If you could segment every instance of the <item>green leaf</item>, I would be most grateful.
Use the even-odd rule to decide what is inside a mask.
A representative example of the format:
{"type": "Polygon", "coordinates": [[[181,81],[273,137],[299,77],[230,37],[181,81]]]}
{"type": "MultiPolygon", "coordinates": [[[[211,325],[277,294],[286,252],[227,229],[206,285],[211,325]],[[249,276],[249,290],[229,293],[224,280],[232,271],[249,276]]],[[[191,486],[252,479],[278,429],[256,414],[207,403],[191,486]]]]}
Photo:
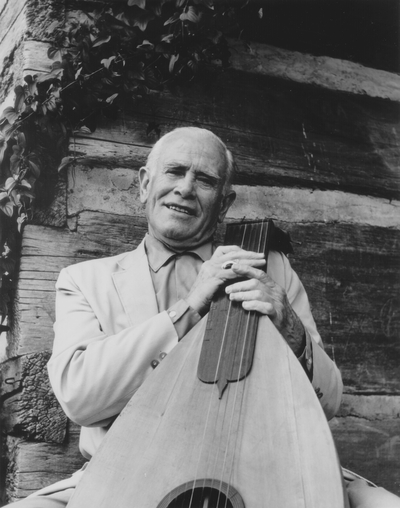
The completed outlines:
{"type": "Polygon", "coordinates": [[[50,73],[45,73],[38,75],[37,79],[37,83],[43,83],[47,81],[54,80],[55,78],[54,74],[50,73]]]}
{"type": "Polygon", "coordinates": [[[174,68],[175,64],[179,58],[179,54],[175,55],[171,55],[170,61],[169,64],[169,72],[172,73],[174,68]]]}
{"type": "Polygon", "coordinates": [[[30,95],[33,95],[37,93],[36,79],[36,75],[34,78],[32,75],[27,75],[23,78],[26,83],[28,87],[28,91],[30,95]]]}
{"type": "Polygon", "coordinates": [[[135,5],[142,9],[144,9],[145,8],[146,0],[128,0],[128,6],[132,6],[135,5]]]}
{"type": "Polygon", "coordinates": [[[6,118],[11,125],[13,125],[18,118],[19,115],[17,113],[13,107],[8,107],[4,109],[3,114],[2,116],[6,118]]]}
{"type": "Polygon", "coordinates": [[[10,198],[8,198],[8,200],[0,203],[0,210],[2,210],[7,216],[12,217],[14,212],[14,205],[10,198]]]}
{"type": "Polygon", "coordinates": [[[17,138],[18,146],[22,148],[21,151],[22,152],[26,147],[26,138],[24,133],[23,132],[19,132],[17,136],[17,138]]]}
{"type": "Polygon", "coordinates": [[[164,26],[166,26],[170,24],[175,23],[179,18],[179,12],[175,12],[168,20],[164,22],[164,26]]]}
{"type": "Polygon", "coordinates": [[[148,23],[153,19],[154,19],[154,15],[148,11],[144,11],[142,10],[139,14],[135,16],[133,23],[133,26],[137,26],[141,31],[144,31],[147,27],[148,23]]]}
{"type": "Polygon", "coordinates": [[[146,50],[152,49],[154,48],[154,44],[153,44],[149,41],[145,39],[146,40],[143,40],[142,44],[138,45],[137,48],[144,49],[148,49],[146,50]]]}
{"type": "Polygon", "coordinates": [[[62,65],[61,61],[56,61],[52,63],[50,67],[52,71],[59,70],[57,69],[62,69],[62,65]]]}
{"type": "Polygon", "coordinates": [[[14,108],[18,113],[22,111],[24,106],[25,96],[25,92],[24,88],[20,85],[19,85],[14,88],[15,95],[14,108]]]}
{"type": "Polygon", "coordinates": [[[22,227],[25,222],[26,222],[28,218],[26,214],[24,213],[22,213],[20,217],[17,218],[18,227],[18,231],[21,232],[22,227]]]}
{"type": "Polygon", "coordinates": [[[108,104],[112,104],[113,102],[119,94],[117,93],[116,93],[112,95],[107,98],[106,101],[108,104]]]}
{"type": "Polygon", "coordinates": [[[13,188],[17,185],[17,181],[12,177],[8,177],[5,183],[5,188],[8,193],[9,194],[13,188]]]}
{"type": "Polygon", "coordinates": [[[198,23],[201,19],[201,13],[198,13],[194,7],[193,6],[189,6],[187,10],[180,15],[181,22],[187,20],[194,23],[198,23]]]}
{"type": "Polygon", "coordinates": [[[39,167],[37,164],[30,160],[28,160],[28,163],[32,172],[32,174],[36,177],[34,178],[39,178],[41,172],[39,167]]]}
{"type": "Polygon", "coordinates": [[[25,188],[30,189],[32,188],[32,186],[30,182],[27,181],[29,180],[24,179],[22,180],[20,185],[25,188]]]}
{"type": "Polygon", "coordinates": [[[74,160],[73,157],[67,156],[62,159],[60,164],[58,168],[58,172],[60,172],[64,169],[74,160]]]}
{"type": "Polygon", "coordinates": [[[111,36],[107,36],[105,37],[100,37],[95,40],[92,46],[93,47],[97,47],[110,41],[111,40],[111,36]]]}
{"type": "Polygon", "coordinates": [[[116,58],[116,56],[114,55],[106,59],[102,59],[101,62],[101,63],[106,69],[110,69],[109,68],[111,64],[116,58]]]}
{"type": "Polygon", "coordinates": [[[173,34],[169,34],[162,37],[161,42],[169,43],[174,37],[174,35],[173,34]]]}
{"type": "Polygon", "coordinates": [[[56,100],[54,96],[50,96],[47,100],[46,103],[47,109],[52,112],[56,111],[57,107],[56,102],[56,100]]]}
{"type": "Polygon", "coordinates": [[[62,53],[60,49],[56,47],[50,47],[47,52],[48,58],[52,59],[52,60],[56,58],[61,59],[62,59],[62,53]]]}
{"type": "Polygon", "coordinates": [[[18,175],[19,173],[20,157],[17,155],[15,154],[10,157],[10,171],[13,173],[11,174],[18,175]]]}
{"type": "Polygon", "coordinates": [[[25,189],[21,189],[20,192],[20,196],[25,196],[32,200],[36,197],[33,191],[25,189]]]}
{"type": "Polygon", "coordinates": [[[21,206],[21,202],[20,198],[21,196],[19,192],[15,189],[10,193],[10,197],[13,202],[15,206],[21,206]]]}

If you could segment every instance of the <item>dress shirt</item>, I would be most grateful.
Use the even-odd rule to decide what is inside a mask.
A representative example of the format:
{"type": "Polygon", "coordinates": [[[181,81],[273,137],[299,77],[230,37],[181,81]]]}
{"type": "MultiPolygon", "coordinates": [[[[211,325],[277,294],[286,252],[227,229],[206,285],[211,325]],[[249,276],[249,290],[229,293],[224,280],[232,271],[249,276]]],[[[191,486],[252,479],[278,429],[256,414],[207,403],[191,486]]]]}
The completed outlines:
{"type": "Polygon", "coordinates": [[[189,306],[185,299],[197,276],[203,263],[211,258],[214,248],[212,243],[208,242],[194,249],[182,252],[176,252],[152,236],[147,234],[145,238],[145,247],[159,312],[166,311],[176,329],[179,340],[202,318],[199,314],[189,306]]]}

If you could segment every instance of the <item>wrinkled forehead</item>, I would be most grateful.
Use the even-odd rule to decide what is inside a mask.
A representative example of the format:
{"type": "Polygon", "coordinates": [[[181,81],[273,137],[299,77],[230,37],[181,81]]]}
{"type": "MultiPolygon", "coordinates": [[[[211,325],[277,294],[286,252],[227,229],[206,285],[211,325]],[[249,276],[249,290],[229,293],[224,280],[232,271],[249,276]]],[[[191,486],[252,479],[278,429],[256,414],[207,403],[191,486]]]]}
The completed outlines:
{"type": "Polygon", "coordinates": [[[196,168],[207,167],[214,169],[221,176],[225,175],[227,163],[226,156],[226,151],[224,145],[220,142],[218,138],[207,132],[199,132],[195,133],[187,131],[188,132],[173,133],[165,139],[161,146],[157,159],[156,164],[159,169],[167,165],[174,164],[182,165],[188,167],[195,166],[196,168]]]}

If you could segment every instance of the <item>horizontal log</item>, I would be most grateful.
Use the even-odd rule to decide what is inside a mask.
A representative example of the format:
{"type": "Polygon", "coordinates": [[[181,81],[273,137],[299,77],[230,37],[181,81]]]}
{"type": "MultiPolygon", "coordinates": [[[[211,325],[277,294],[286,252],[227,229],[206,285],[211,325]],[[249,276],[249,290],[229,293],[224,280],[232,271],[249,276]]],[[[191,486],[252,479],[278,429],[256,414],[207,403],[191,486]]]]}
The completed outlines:
{"type": "Polygon", "coordinates": [[[344,394],[339,412],[337,416],[342,417],[346,417],[350,416],[354,417],[363,418],[369,420],[381,420],[389,418],[400,418],[400,396],[370,395],[356,395],[344,394]]]}
{"type": "Polygon", "coordinates": [[[68,435],[68,439],[62,444],[36,443],[28,442],[20,438],[7,437],[7,443],[9,450],[9,462],[8,470],[13,472],[10,482],[7,486],[7,493],[10,501],[16,501],[42,488],[64,479],[71,475],[74,472],[80,469],[85,461],[78,451],[79,429],[76,425],[70,425],[70,429],[68,435]]]}
{"type": "MultiPolygon", "coordinates": [[[[226,217],[233,219],[269,217],[289,222],[334,222],[355,223],[394,228],[400,228],[400,201],[390,201],[386,199],[368,196],[362,196],[336,191],[326,191],[268,186],[235,185],[234,188],[237,194],[237,199],[226,217]]],[[[117,165],[112,169],[99,164],[93,166],[84,164],[76,166],[69,176],[68,215],[76,215],[84,211],[97,211],[111,214],[128,215],[144,217],[144,209],[139,199],[139,192],[136,168],[138,163],[131,161],[132,170],[117,165]]],[[[101,148],[95,140],[91,142],[90,154],[95,153],[100,156],[104,147],[107,143],[103,141],[101,148]]],[[[86,147],[90,146],[87,140],[86,147]]]]}
{"type": "Polygon", "coordinates": [[[306,83],[344,92],[388,99],[395,101],[400,101],[400,77],[396,74],[381,70],[372,69],[356,63],[324,56],[314,56],[258,43],[250,43],[232,39],[228,42],[231,53],[231,64],[233,68],[247,72],[282,77],[301,83],[306,83]]]}
{"type": "Polygon", "coordinates": [[[349,417],[345,418],[335,418],[329,423],[333,433],[342,466],[387,489],[400,496],[400,466],[398,458],[400,454],[400,442],[398,430],[400,422],[398,418],[389,418],[373,422],[360,418],[349,417]]]}

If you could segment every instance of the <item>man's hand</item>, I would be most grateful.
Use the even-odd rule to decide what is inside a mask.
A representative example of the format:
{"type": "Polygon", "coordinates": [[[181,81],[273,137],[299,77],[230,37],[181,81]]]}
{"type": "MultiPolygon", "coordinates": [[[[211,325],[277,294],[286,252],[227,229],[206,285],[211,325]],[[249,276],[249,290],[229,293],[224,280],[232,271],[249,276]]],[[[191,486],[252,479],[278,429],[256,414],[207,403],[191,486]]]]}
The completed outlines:
{"type": "Polygon", "coordinates": [[[271,320],[297,356],[301,355],[305,346],[305,334],[303,325],[289,303],[288,299],[284,290],[277,284],[263,271],[240,262],[233,265],[230,271],[234,272],[239,279],[244,277],[249,280],[241,281],[230,285],[226,287],[226,292],[232,301],[242,302],[243,308],[249,311],[255,311],[269,316],[271,320]]]}
{"type": "MultiPolygon", "coordinates": [[[[220,246],[215,251],[210,260],[204,262],[193,286],[186,299],[189,305],[201,315],[205,315],[208,311],[213,297],[219,288],[227,282],[238,278],[238,274],[232,269],[222,268],[233,261],[233,266],[246,266],[250,268],[262,267],[266,263],[264,254],[244,250],[237,246],[220,246]]],[[[262,273],[260,270],[256,270],[262,273]]]]}

